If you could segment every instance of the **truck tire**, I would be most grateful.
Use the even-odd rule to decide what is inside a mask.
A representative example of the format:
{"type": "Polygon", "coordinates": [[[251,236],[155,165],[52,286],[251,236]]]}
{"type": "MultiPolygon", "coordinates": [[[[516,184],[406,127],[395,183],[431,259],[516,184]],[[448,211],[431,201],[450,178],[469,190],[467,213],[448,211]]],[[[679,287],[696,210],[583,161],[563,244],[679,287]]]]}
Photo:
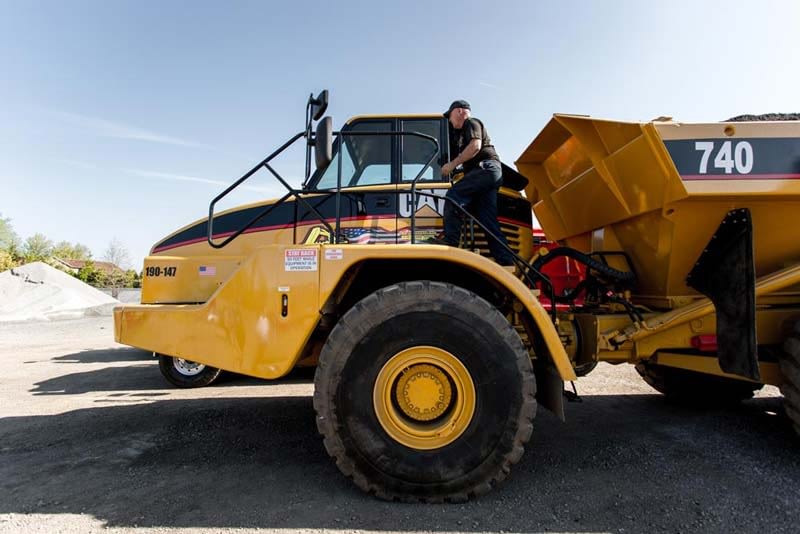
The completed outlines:
{"type": "Polygon", "coordinates": [[[356,304],[339,321],[323,346],[315,377],[314,405],[325,448],[343,474],[352,479],[359,488],[384,500],[399,500],[409,502],[461,502],[485,493],[508,476],[511,465],[519,461],[532,432],[532,421],[536,412],[535,385],[530,358],[520,338],[500,312],[480,296],[450,284],[416,280],[379,289],[356,304]]]}
{"type": "Polygon", "coordinates": [[[754,383],[740,380],[645,362],[641,362],[636,365],[636,370],[645,381],[656,390],[663,394],[671,401],[684,405],[717,406],[735,404],[753,397],[754,392],[762,388],[763,384],[754,383]]]}
{"type": "Polygon", "coordinates": [[[168,382],[180,388],[195,388],[207,386],[211,384],[218,378],[221,373],[220,369],[202,364],[197,363],[187,360],[159,354],[159,367],[162,374],[168,382]]]}
{"type": "Polygon", "coordinates": [[[784,343],[783,347],[784,351],[783,357],[779,359],[779,365],[783,380],[780,386],[780,390],[784,398],[784,409],[788,417],[792,422],[795,432],[800,436],[800,320],[794,326],[791,333],[784,343]]]}

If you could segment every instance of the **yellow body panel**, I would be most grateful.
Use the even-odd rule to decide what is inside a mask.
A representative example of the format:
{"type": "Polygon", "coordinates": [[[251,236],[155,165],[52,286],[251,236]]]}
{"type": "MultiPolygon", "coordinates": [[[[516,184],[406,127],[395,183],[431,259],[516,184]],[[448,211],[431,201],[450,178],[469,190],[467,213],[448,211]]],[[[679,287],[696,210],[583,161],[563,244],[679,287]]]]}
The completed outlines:
{"type": "MultiPolygon", "coordinates": [[[[266,247],[251,255],[241,266],[207,302],[199,305],[145,305],[116,307],[115,320],[118,325],[117,340],[121,343],[250,375],[268,378],[281,376],[290,370],[319,318],[319,270],[284,272],[284,251],[292,247],[275,245],[266,247]],[[285,294],[288,300],[288,315],[282,316],[282,300],[285,294]]],[[[319,255],[319,247],[304,248],[319,255]]]]}
{"type": "Polygon", "coordinates": [[[203,305],[128,305],[115,308],[115,335],[118,342],[156,352],[187,359],[227,370],[265,378],[277,378],[287,373],[295,364],[320,317],[320,309],[333,294],[346,272],[361,261],[378,258],[391,260],[436,259],[463,265],[503,285],[533,317],[558,372],[564,380],[575,380],[575,374],[551,320],[532,292],[510,273],[490,260],[464,250],[434,245],[318,245],[314,246],[268,245],[257,248],[203,305]],[[303,264],[288,257],[303,249],[314,257],[303,264]],[[287,307],[285,315],[281,312],[285,301],[287,307]]]}
{"type": "Polygon", "coordinates": [[[146,258],[143,275],[148,281],[142,286],[141,302],[149,304],[203,303],[238,269],[244,258],[240,256],[176,256],[159,255],[146,258]],[[212,275],[207,268],[214,268],[212,275]]]}

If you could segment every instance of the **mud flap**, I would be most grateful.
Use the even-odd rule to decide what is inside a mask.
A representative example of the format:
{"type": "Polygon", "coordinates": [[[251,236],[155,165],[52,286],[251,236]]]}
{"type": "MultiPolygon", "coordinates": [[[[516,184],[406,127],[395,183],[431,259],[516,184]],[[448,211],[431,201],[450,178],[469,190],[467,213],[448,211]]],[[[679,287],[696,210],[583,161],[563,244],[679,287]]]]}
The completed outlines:
{"type": "Polygon", "coordinates": [[[554,366],[551,363],[537,360],[534,365],[534,374],[536,379],[537,391],[536,397],[539,404],[549,410],[563,421],[565,420],[563,397],[564,383],[554,366]]]}
{"type": "Polygon", "coordinates": [[[751,215],[747,208],[729,211],[685,280],[688,285],[711,299],[716,309],[718,356],[720,366],[723,371],[750,379],[760,381],[757,351],[755,313],[755,280],[751,215]]]}

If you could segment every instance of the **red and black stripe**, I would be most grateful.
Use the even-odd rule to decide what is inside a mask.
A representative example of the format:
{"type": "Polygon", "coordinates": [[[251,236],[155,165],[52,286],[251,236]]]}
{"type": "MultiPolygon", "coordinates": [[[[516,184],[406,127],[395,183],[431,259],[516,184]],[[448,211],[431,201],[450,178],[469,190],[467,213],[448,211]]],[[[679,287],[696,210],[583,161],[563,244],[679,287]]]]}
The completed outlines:
{"type": "MultiPolygon", "coordinates": [[[[346,222],[373,219],[394,219],[397,215],[397,195],[392,192],[382,191],[373,193],[343,193],[341,197],[340,212],[341,220],[346,222]]],[[[321,224],[316,215],[301,202],[286,201],[260,220],[244,233],[253,233],[292,228],[296,229],[321,224]]],[[[245,208],[217,216],[214,220],[214,239],[220,239],[229,236],[244,226],[254,217],[268,207],[269,202],[261,205],[245,208]]],[[[513,198],[498,194],[498,216],[504,222],[530,228],[532,224],[530,204],[524,198],[513,198]]],[[[203,220],[157,243],[152,249],[152,254],[207,240],[207,220],[203,220]]],[[[335,224],[336,210],[335,194],[330,193],[306,199],[326,220],[330,224],[335,224]]],[[[304,237],[295,231],[295,242],[304,237]]]]}

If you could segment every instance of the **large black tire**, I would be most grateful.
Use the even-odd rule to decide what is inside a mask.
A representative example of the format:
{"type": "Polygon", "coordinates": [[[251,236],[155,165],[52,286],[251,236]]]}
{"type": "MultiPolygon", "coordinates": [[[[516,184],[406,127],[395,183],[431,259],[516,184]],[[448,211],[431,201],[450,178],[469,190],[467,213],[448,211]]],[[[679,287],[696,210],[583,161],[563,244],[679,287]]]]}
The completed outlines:
{"type": "Polygon", "coordinates": [[[723,377],[645,362],[641,362],[636,365],[636,370],[649,385],[664,395],[671,401],[685,405],[710,406],[719,406],[735,404],[753,397],[754,392],[762,388],[763,384],[723,377]]]}
{"type": "Polygon", "coordinates": [[[779,361],[779,365],[783,379],[780,388],[781,392],[784,397],[784,407],[786,414],[790,419],[797,434],[800,435],[800,320],[794,326],[790,335],[785,341],[783,346],[784,352],[783,356],[779,361]]]}
{"type": "Polygon", "coordinates": [[[511,465],[519,461],[530,438],[536,409],[534,377],[529,356],[519,336],[497,309],[480,297],[459,287],[439,282],[417,281],[396,284],[377,291],[360,301],[343,316],[331,333],[322,350],[315,378],[314,406],[317,414],[317,425],[329,455],[335,459],[339,469],[361,489],[382,499],[412,502],[460,502],[487,492],[509,474],[511,465]],[[430,451],[404,445],[390,435],[377,415],[376,397],[383,371],[397,356],[418,347],[433,347],[447,352],[461,362],[474,383],[474,412],[464,430],[451,442],[430,451]]]}
{"type": "Polygon", "coordinates": [[[217,368],[169,356],[159,354],[159,367],[162,374],[168,382],[180,388],[195,388],[207,386],[213,383],[221,375],[221,370],[217,368]]]}

